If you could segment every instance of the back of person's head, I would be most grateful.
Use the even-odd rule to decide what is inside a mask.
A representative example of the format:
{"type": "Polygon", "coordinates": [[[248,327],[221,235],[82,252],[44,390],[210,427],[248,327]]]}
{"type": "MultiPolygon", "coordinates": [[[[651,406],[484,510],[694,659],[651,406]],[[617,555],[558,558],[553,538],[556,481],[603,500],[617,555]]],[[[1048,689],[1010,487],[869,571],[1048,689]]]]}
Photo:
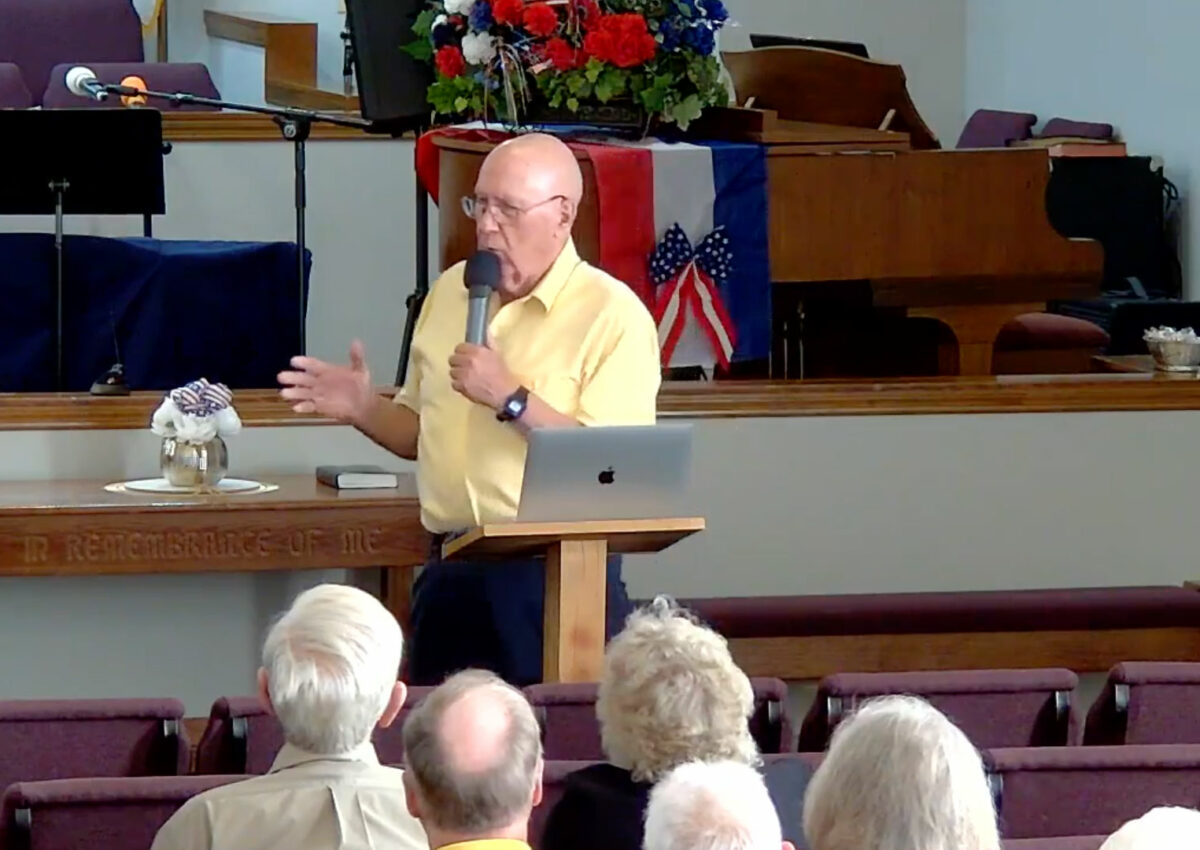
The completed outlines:
{"type": "Polygon", "coordinates": [[[1200,845],[1200,811],[1179,807],[1158,807],[1137,818],[1126,823],[1105,841],[1099,850],[1196,850],[1200,845]]]}
{"type": "Polygon", "coordinates": [[[263,646],[260,680],[288,743],[311,753],[323,755],[345,753],[367,742],[389,705],[403,703],[403,686],[397,682],[402,652],[402,637],[399,625],[390,612],[373,596],[350,586],[324,584],[301,593],[269,631],[263,646]]]}
{"type": "Polygon", "coordinates": [[[868,701],[836,729],[826,756],[810,782],[804,804],[805,833],[810,850],[999,850],[1000,845],[993,802],[980,755],[961,730],[925,701],[914,697],[884,697],[868,701]]]}
{"type": "Polygon", "coordinates": [[[496,837],[516,828],[522,836],[532,808],[541,799],[542,749],[540,728],[532,709],[523,694],[488,671],[470,670],[453,675],[429,694],[407,717],[403,731],[407,785],[411,811],[430,829],[462,839],[496,837]]]}
{"type": "Polygon", "coordinates": [[[718,762],[690,762],[673,769],[652,790],[646,813],[643,850],[778,850],[792,846],[782,841],[780,822],[762,777],[754,768],[739,762],[722,761],[718,762]]]}
{"type": "Polygon", "coordinates": [[[732,760],[755,765],[760,759],[748,726],[753,707],[753,692],[747,675],[735,664],[724,638],[662,596],[630,615],[624,628],[608,645],[596,709],[605,753],[612,763],[630,770],[635,781],[656,781],[677,765],[690,761],[732,760]]]}

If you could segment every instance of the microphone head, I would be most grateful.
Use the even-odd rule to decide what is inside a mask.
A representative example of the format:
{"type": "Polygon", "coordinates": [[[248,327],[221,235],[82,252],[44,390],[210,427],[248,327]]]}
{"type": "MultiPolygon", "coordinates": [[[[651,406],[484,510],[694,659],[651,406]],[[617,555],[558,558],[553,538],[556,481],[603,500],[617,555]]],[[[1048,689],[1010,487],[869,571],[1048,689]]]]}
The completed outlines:
{"type": "Polygon", "coordinates": [[[84,86],[84,82],[96,80],[96,75],[91,69],[85,66],[75,66],[67,71],[65,77],[65,84],[68,90],[74,95],[84,97],[93,97],[92,93],[84,86]]]}
{"type": "Polygon", "coordinates": [[[500,260],[497,254],[488,250],[480,250],[468,259],[466,265],[464,273],[464,285],[472,291],[472,295],[485,295],[499,286],[501,274],[500,260]]]}
{"type": "MultiPolygon", "coordinates": [[[[142,92],[147,91],[147,86],[145,82],[141,77],[134,75],[124,77],[121,81],[120,85],[127,88],[136,89],[142,92]]],[[[122,95],[121,100],[122,104],[127,107],[134,106],[145,106],[147,103],[147,97],[144,95],[122,95]]]]}

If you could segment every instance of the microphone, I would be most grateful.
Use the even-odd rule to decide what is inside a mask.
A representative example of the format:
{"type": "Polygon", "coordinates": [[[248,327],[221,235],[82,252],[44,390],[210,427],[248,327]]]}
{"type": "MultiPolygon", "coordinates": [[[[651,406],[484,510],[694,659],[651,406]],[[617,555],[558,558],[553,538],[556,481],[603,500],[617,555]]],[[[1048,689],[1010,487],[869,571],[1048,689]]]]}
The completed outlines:
{"type": "Polygon", "coordinates": [[[145,82],[141,77],[132,75],[122,78],[120,85],[121,87],[142,92],[142,94],[132,95],[121,95],[122,106],[134,108],[147,106],[147,96],[143,93],[147,91],[147,86],[145,82]]]}
{"type": "Polygon", "coordinates": [[[65,78],[66,87],[72,94],[82,97],[89,97],[102,102],[107,99],[108,93],[90,68],[83,66],[76,66],[67,71],[65,78]]]}
{"type": "Polygon", "coordinates": [[[466,337],[468,343],[482,346],[486,344],[487,336],[488,300],[491,293],[500,283],[500,263],[498,255],[491,251],[480,250],[467,260],[464,275],[464,282],[469,292],[466,337]]]}

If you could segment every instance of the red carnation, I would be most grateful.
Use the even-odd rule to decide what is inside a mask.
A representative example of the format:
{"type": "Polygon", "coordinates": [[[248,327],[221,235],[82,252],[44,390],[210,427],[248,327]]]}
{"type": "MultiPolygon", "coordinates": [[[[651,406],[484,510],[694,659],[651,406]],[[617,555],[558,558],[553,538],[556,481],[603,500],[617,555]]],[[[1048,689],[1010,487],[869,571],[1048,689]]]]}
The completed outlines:
{"type": "Polygon", "coordinates": [[[555,69],[562,71],[571,70],[579,64],[577,51],[574,47],[561,37],[555,37],[546,42],[543,48],[544,56],[551,62],[555,69]]]}
{"type": "Polygon", "coordinates": [[[456,46],[447,46],[438,50],[435,55],[435,63],[439,72],[446,77],[456,77],[461,75],[465,68],[465,61],[460,48],[456,46]]]}
{"type": "Polygon", "coordinates": [[[578,8],[582,16],[582,22],[585,29],[589,30],[597,25],[602,16],[598,4],[595,0],[578,0],[578,8]]]}
{"type": "Polygon", "coordinates": [[[494,0],[492,7],[492,12],[494,19],[497,23],[512,26],[520,25],[524,11],[524,0],[494,0]]]}
{"type": "Polygon", "coordinates": [[[602,15],[597,24],[585,38],[584,47],[588,55],[624,68],[633,67],[652,59],[657,48],[657,44],[649,32],[644,18],[636,13],[602,15]]]}
{"type": "Polygon", "coordinates": [[[559,20],[554,10],[544,3],[537,3],[526,7],[524,14],[524,26],[533,36],[544,37],[551,35],[558,28],[559,20]]]}

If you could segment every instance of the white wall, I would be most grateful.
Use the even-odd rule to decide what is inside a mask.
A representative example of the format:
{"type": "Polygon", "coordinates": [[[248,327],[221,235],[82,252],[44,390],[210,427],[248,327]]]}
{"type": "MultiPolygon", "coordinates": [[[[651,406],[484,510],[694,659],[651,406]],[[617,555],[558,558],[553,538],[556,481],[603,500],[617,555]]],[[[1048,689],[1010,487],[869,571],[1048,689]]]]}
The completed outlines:
{"type": "MultiPolygon", "coordinates": [[[[709,521],[709,530],[659,555],[628,557],[625,570],[631,596],[642,598],[661,591],[683,596],[798,594],[1168,584],[1195,578],[1195,483],[1200,467],[1194,448],[1200,412],[833,417],[705,420],[696,424],[692,503],[709,521]]],[[[260,640],[269,618],[302,586],[343,573],[0,579],[0,641],[32,647],[28,652],[0,652],[0,698],[172,694],[184,699],[191,715],[203,713],[215,695],[249,690],[260,640]]],[[[147,431],[0,432],[0,481],[33,478],[124,478],[154,474],[158,441],[147,431]]],[[[381,463],[399,469],[409,468],[346,427],[251,428],[229,441],[233,473],[247,477],[309,472],[319,463],[381,463]]]]}
{"type": "MultiPolygon", "coordinates": [[[[732,50],[749,49],[749,32],[762,32],[843,39],[865,42],[875,58],[902,64],[908,76],[911,92],[918,109],[947,145],[955,141],[964,121],[963,104],[965,0],[746,0],[726,0],[736,26],[724,31],[721,48],[732,50]]],[[[204,31],[203,8],[271,12],[318,23],[318,83],[324,88],[341,91],[342,43],[339,36],[345,20],[338,0],[209,0],[203,3],[173,5],[169,21],[171,59],[207,62],[220,90],[227,97],[262,102],[262,50],[207,38],[204,31]]]]}
{"type": "Polygon", "coordinates": [[[749,33],[758,32],[858,41],[866,44],[873,58],[903,65],[915,105],[946,147],[952,147],[964,123],[963,101],[965,13],[965,0],[788,0],[724,0],[738,26],[722,32],[721,47],[726,50],[749,49],[749,33]]]}
{"type": "Polygon", "coordinates": [[[1114,123],[1133,153],[1163,157],[1167,176],[1178,185],[1185,200],[1181,230],[1186,295],[1200,298],[1196,264],[1190,257],[1200,239],[1200,219],[1187,214],[1186,199],[1194,195],[1200,166],[1200,112],[1194,106],[1200,99],[1200,76],[1197,71],[1195,35],[1200,29],[1200,5],[1186,0],[967,0],[966,115],[980,107],[1035,112],[1042,121],[1057,116],[1114,123]]]}

